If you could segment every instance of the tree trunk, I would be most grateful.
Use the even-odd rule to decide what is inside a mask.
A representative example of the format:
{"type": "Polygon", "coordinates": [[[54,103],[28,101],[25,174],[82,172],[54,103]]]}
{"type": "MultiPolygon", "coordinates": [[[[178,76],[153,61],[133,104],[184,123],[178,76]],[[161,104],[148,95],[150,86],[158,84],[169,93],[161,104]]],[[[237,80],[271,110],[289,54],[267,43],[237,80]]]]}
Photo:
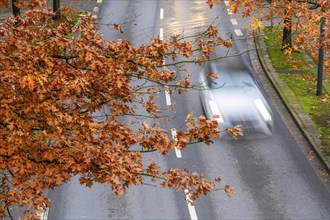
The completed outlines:
{"type": "Polygon", "coordinates": [[[55,14],[53,18],[55,20],[61,19],[60,18],[61,14],[60,11],[60,0],[53,0],[53,11],[55,14]]]}
{"type": "Polygon", "coordinates": [[[322,83],[323,75],[324,55],[324,38],[325,36],[324,31],[325,17],[322,16],[321,20],[320,21],[320,46],[318,56],[318,63],[317,80],[317,88],[316,95],[318,96],[322,95],[322,87],[323,81],[322,83]]]}
{"type": "Polygon", "coordinates": [[[292,48],[292,30],[291,32],[292,24],[291,15],[288,15],[286,9],[285,12],[285,16],[283,32],[282,45],[282,49],[291,48],[292,48]]]}
{"type": "Polygon", "coordinates": [[[13,14],[15,17],[20,16],[20,9],[16,6],[15,2],[16,4],[16,0],[12,0],[12,8],[13,14]]]}

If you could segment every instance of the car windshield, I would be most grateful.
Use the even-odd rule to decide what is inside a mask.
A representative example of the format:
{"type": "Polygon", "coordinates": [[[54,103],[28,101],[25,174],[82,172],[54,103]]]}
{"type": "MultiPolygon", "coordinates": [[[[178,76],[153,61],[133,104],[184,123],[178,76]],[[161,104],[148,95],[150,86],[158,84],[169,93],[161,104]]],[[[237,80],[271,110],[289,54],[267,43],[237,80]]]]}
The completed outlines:
{"type": "Polygon", "coordinates": [[[218,79],[215,79],[209,80],[209,88],[217,90],[226,89],[245,88],[256,88],[256,85],[254,81],[248,72],[247,72],[239,71],[241,72],[223,73],[219,73],[218,75],[218,79]]]}

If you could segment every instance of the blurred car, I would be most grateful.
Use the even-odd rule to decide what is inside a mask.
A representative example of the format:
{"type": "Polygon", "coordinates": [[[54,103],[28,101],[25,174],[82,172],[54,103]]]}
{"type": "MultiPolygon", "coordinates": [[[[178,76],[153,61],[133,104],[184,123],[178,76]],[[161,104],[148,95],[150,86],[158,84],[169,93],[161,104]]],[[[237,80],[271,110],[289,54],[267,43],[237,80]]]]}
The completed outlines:
{"type": "MultiPolygon", "coordinates": [[[[237,125],[241,125],[244,134],[242,138],[261,138],[269,136],[272,134],[273,121],[273,115],[270,107],[263,95],[257,83],[248,70],[237,69],[231,68],[229,72],[223,71],[213,63],[208,66],[207,71],[200,74],[200,81],[203,88],[200,92],[201,101],[206,117],[209,119],[218,120],[221,132],[227,128],[231,128],[237,125]],[[208,72],[215,74],[219,78],[215,79],[207,77],[208,72]]],[[[223,134],[222,137],[229,138],[230,134],[223,134]]]]}

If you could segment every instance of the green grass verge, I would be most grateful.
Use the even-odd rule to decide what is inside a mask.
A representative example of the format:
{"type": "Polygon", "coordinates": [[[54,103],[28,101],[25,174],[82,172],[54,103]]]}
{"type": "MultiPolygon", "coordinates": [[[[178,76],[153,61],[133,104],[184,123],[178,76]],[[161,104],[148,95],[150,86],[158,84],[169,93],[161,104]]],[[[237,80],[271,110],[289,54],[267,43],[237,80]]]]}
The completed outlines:
{"type": "Polygon", "coordinates": [[[265,35],[265,41],[269,55],[274,67],[278,73],[278,75],[289,87],[295,95],[298,101],[314,123],[321,135],[322,147],[327,156],[330,156],[330,97],[328,92],[323,88],[322,96],[316,96],[316,80],[317,70],[306,61],[301,53],[297,52],[293,52],[289,55],[285,54],[281,48],[282,42],[282,27],[267,27],[264,29],[265,35]]]}

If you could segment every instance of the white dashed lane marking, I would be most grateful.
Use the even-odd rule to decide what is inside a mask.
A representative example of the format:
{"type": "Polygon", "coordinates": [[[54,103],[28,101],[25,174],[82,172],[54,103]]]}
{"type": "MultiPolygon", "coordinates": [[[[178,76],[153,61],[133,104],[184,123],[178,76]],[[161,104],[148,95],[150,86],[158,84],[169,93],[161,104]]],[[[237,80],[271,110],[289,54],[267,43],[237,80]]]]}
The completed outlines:
{"type": "Polygon", "coordinates": [[[171,104],[171,97],[170,92],[168,86],[165,86],[165,94],[166,102],[167,106],[171,106],[172,102],[171,104]]]}
{"type": "Polygon", "coordinates": [[[236,29],[234,30],[236,35],[239,36],[243,36],[243,34],[241,30],[240,29],[236,29]]]}
{"type": "Polygon", "coordinates": [[[47,220],[48,218],[49,208],[45,208],[47,209],[45,211],[38,214],[39,219],[42,220],[47,220]]]}
{"type": "MultiPolygon", "coordinates": [[[[172,128],[171,131],[173,139],[173,140],[177,141],[177,133],[175,128],[172,128]]],[[[175,147],[175,150],[177,158],[182,158],[181,151],[175,147]]]]}
{"type": "Polygon", "coordinates": [[[233,15],[232,11],[229,9],[227,9],[228,16],[229,15],[233,15]]]}
{"type": "Polygon", "coordinates": [[[164,11],[162,7],[160,10],[160,19],[163,20],[164,16],[164,11]]]}
{"type": "Polygon", "coordinates": [[[164,35],[163,37],[164,34],[163,33],[163,28],[160,28],[160,30],[159,34],[160,40],[163,40],[164,35]]]}
{"type": "Polygon", "coordinates": [[[234,25],[238,25],[238,23],[236,19],[230,19],[231,23],[234,25]]]}
{"type": "MultiPolygon", "coordinates": [[[[190,216],[191,219],[194,220],[198,220],[197,214],[194,206],[189,203],[186,205],[188,205],[188,209],[190,216]]],[[[190,199],[190,195],[188,190],[186,188],[184,191],[186,195],[186,200],[189,201],[190,199]]]]}

